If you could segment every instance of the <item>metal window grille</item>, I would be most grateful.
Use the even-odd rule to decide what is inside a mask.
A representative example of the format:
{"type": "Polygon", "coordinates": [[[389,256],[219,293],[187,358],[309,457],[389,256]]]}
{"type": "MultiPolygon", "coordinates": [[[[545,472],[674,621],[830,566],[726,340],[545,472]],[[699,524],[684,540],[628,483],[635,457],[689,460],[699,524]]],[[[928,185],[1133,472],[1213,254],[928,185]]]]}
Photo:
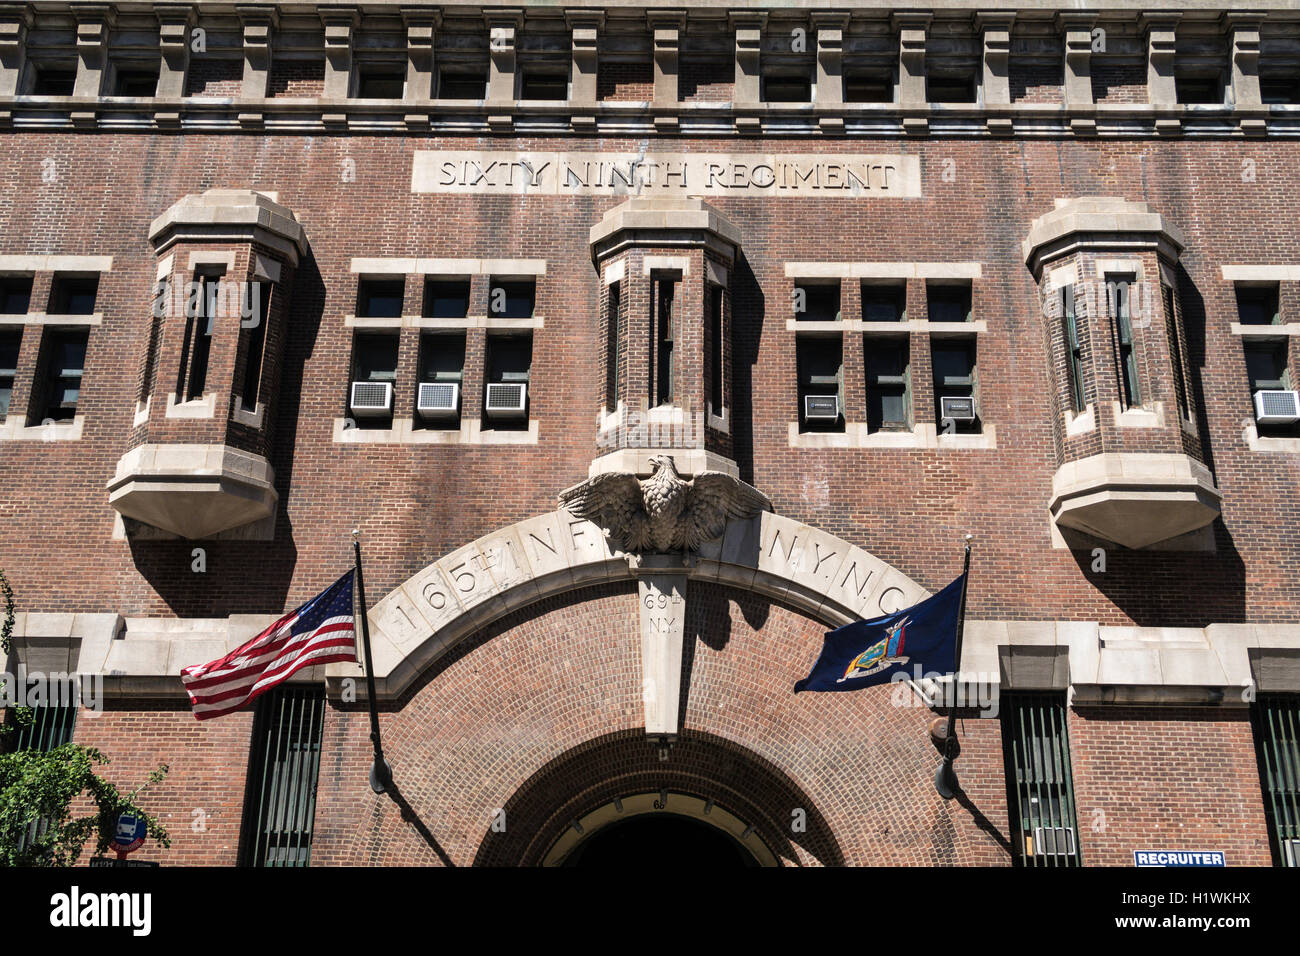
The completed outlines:
{"type": "Polygon", "coordinates": [[[1078,828],[1066,724],[1065,702],[1060,695],[1019,695],[1003,695],[1003,735],[1014,847],[1017,865],[1041,867],[1076,867],[1082,865],[1077,836],[1078,828]]]}
{"type": "Polygon", "coordinates": [[[256,706],[245,803],[242,865],[260,867],[307,867],[310,861],[325,706],[324,687],[281,687],[260,697],[256,706]]]}
{"type": "MultiPolygon", "coordinates": [[[[14,738],[14,751],[24,751],[49,752],[73,739],[77,709],[75,705],[60,705],[56,706],[38,706],[31,708],[32,722],[18,728],[14,738]]],[[[34,821],[28,825],[17,841],[20,853],[33,840],[43,834],[49,823],[43,818],[34,821]]]]}
{"type": "Polygon", "coordinates": [[[1266,815],[1274,861],[1277,865],[1289,867],[1300,866],[1300,695],[1270,695],[1260,697],[1251,707],[1252,720],[1266,815]]]}

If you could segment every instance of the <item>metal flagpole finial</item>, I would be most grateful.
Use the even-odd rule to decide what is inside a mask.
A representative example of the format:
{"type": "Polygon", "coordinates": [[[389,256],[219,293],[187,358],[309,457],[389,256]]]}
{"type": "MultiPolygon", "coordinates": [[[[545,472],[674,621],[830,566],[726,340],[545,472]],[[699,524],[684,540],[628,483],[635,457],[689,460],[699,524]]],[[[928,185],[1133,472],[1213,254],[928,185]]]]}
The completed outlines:
{"type": "Polygon", "coordinates": [[[354,540],[358,540],[361,533],[359,528],[355,528],[351,530],[351,535],[354,540]]]}

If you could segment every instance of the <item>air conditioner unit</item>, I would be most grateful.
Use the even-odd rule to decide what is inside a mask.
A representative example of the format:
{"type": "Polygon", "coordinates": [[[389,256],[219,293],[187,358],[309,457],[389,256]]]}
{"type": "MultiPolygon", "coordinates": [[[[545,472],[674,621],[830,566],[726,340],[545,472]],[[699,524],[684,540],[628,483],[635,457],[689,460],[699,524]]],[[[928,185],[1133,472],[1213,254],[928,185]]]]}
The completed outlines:
{"type": "Polygon", "coordinates": [[[1257,423],[1268,425],[1290,424],[1300,420],[1300,393],[1293,390],[1261,390],[1254,393],[1255,414],[1257,423]]]}
{"type": "Polygon", "coordinates": [[[459,383],[434,382],[432,383],[420,383],[417,398],[417,413],[424,418],[438,418],[453,417],[457,414],[459,399],[459,383]]]}
{"type": "Polygon", "coordinates": [[[1033,838],[1033,853],[1037,856],[1068,856],[1075,854],[1075,840],[1074,829],[1070,827],[1035,827],[1033,838]]]}
{"type": "Polygon", "coordinates": [[[974,398],[969,396],[954,396],[950,397],[941,397],[941,419],[957,422],[972,422],[976,419],[974,398]]]}
{"type": "Polygon", "coordinates": [[[485,412],[490,417],[516,417],[524,414],[526,407],[527,385],[519,382],[508,382],[506,383],[491,383],[487,385],[486,393],[485,412]]]}
{"type": "Polygon", "coordinates": [[[392,405],[392,382],[385,382],[364,381],[352,383],[351,392],[350,409],[354,415],[361,417],[381,417],[391,413],[392,405]]]}
{"type": "Polygon", "coordinates": [[[839,417],[840,412],[838,394],[828,395],[805,395],[804,400],[804,420],[809,421],[836,421],[839,417]]]}

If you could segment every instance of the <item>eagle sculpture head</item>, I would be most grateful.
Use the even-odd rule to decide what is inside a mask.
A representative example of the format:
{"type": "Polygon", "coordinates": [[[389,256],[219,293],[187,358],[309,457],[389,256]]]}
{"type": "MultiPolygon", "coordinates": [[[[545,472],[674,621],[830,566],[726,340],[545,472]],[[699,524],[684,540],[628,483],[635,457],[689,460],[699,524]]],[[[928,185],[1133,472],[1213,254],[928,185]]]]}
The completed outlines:
{"type": "Polygon", "coordinates": [[[600,525],[621,550],[637,552],[695,552],[702,544],[720,537],[730,519],[749,518],[772,507],[766,496],[745,482],[721,472],[703,471],[690,480],[682,479],[671,456],[658,455],[651,458],[652,475],[644,481],[625,471],[599,474],[560,493],[559,501],[570,513],[600,525]]]}

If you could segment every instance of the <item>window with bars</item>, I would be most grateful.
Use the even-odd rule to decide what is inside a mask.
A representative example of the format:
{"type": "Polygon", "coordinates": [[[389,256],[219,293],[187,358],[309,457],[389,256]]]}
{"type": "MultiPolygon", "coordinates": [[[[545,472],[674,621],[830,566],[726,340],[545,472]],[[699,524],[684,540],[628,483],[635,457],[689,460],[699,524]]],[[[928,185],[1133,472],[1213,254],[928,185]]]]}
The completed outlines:
{"type": "MultiPolygon", "coordinates": [[[[14,752],[25,751],[48,752],[72,741],[75,728],[76,705],[49,705],[32,707],[30,711],[32,719],[28,724],[17,726],[12,742],[14,752]]],[[[32,840],[43,834],[49,823],[43,819],[38,819],[29,824],[16,841],[18,849],[21,853],[32,840]]],[[[72,688],[66,689],[71,694],[72,688]]]]}
{"type": "Polygon", "coordinates": [[[1266,817],[1274,863],[1286,867],[1300,867],[1300,695],[1261,695],[1250,708],[1266,817]]]}
{"type": "Polygon", "coordinates": [[[314,821],[325,708],[325,689],[320,686],[282,686],[258,698],[254,719],[241,842],[241,865],[257,867],[305,867],[309,865],[314,821]]]}
{"type": "Polygon", "coordinates": [[[1002,728],[1013,850],[1017,866],[1076,867],[1082,864],[1077,838],[1078,828],[1073,788],[1064,694],[1006,694],[1002,695],[1002,728]]]}

